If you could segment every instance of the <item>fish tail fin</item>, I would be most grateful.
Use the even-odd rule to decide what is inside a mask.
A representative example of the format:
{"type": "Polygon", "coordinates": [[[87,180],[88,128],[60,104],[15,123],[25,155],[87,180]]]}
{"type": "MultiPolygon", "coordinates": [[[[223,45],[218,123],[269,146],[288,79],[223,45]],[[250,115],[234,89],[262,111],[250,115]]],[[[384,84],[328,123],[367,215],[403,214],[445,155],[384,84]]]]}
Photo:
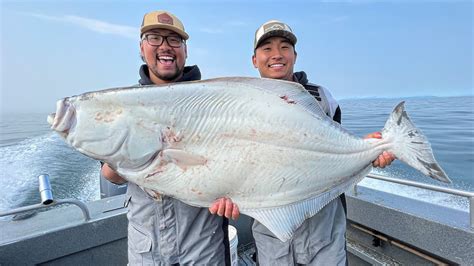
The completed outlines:
{"type": "Polygon", "coordinates": [[[451,181],[444,171],[435,160],[431,146],[426,137],[413,123],[409,118],[405,110],[404,101],[401,101],[394,109],[386,123],[382,132],[383,138],[392,139],[393,141],[393,149],[391,151],[397,158],[426,175],[434,179],[447,183],[451,183],[451,181]]]}

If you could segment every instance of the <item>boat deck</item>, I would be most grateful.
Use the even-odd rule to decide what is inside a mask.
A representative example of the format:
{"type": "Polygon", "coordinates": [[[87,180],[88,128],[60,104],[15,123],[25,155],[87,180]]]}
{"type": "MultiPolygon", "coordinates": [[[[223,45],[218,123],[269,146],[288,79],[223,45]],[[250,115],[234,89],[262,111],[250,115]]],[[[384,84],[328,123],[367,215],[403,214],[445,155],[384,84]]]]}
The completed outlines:
{"type": "MultiPolygon", "coordinates": [[[[356,194],[347,193],[348,216],[347,239],[349,265],[448,264],[474,265],[474,231],[470,226],[469,212],[444,207],[364,187],[359,187],[356,194]]],[[[0,265],[30,265],[34,264],[57,265],[127,265],[127,226],[126,211],[123,207],[124,196],[120,195],[87,203],[91,219],[85,223],[82,211],[76,206],[67,206],[44,211],[23,220],[12,221],[9,219],[0,221],[0,265]]],[[[253,249],[250,228],[252,221],[249,217],[243,216],[236,222],[232,222],[238,230],[240,265],[252,265],[253,249]]]]}

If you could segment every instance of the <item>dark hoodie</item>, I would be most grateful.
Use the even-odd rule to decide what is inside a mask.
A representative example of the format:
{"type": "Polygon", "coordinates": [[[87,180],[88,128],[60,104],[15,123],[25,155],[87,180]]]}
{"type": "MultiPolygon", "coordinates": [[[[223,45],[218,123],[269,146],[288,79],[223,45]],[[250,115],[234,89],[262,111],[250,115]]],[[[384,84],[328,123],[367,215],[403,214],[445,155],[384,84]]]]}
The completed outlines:
{"type": "Polygon", "coordinates": [[[307,85],[308,83],[308,81],[306,73],[303,71],[299,71],[301,72],[296,72],[294,73],[294,77],[295,81],[296,81],[302,85],[307,85]]]}
{"type": "MultiPolygon", "coordinates": [[[[185,67],[183,71],[183,76],[179,79],[174,82],[176,82],[193,81],[202,79],[201,78],[201,74],[199,69],[197,65],[192,65],[194,66],[185,66],[185,67]]],[[[151,81],[149,73],[149,69],[147,65],[143,64],[140,68],[139,73],[140,77],[139,84],[142,85],[152,85],[155,84],[151,81]]]]}

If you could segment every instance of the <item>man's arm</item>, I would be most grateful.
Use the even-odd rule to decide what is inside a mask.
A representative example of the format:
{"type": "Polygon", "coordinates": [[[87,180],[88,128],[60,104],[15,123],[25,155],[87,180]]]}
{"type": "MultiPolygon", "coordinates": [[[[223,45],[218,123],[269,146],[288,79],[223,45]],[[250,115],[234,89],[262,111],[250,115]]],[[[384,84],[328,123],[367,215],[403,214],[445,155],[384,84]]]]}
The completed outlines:
{"type": "Polygon", "coordinates": [[[118,185],[126,183],[127,181],[119,175],[106,163],[104,163],[101,168],[101,174],[110,182],[118,185]]]}

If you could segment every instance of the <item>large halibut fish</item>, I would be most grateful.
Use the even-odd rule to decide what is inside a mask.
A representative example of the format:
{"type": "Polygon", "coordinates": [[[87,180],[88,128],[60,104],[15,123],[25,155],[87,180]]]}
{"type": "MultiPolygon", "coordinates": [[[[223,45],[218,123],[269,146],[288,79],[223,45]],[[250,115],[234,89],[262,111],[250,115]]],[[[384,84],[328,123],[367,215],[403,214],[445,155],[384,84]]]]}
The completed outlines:
{"type": "Polygon", "coordinates": [[[349,133],[325,115],[314,98],[300,84],[272,79],[248,78],[235,77],[153,86],[119,88],[87,93],[58,101],[56,113],[47,117],[52,129],[56,131],[73,147],[85,155],[107,163],[123,177],[143,187],[178,199],[190,205],[208,207],[218,198],[225,197],[231,198],[238,205],[241,212],[258,220],[283,241],[290,239],[293,233],[305,219],[314,215],[323,207],[362,179],[372,168],[371,163],[383,151],[390,151],[402,161],[435,179],[445,182],[451,181],[434,159],[430,145],[424,135],[412,123],[405,112],[403,102],[397,105],[382,130],[383,139],[361,139],[349,133]]]}

